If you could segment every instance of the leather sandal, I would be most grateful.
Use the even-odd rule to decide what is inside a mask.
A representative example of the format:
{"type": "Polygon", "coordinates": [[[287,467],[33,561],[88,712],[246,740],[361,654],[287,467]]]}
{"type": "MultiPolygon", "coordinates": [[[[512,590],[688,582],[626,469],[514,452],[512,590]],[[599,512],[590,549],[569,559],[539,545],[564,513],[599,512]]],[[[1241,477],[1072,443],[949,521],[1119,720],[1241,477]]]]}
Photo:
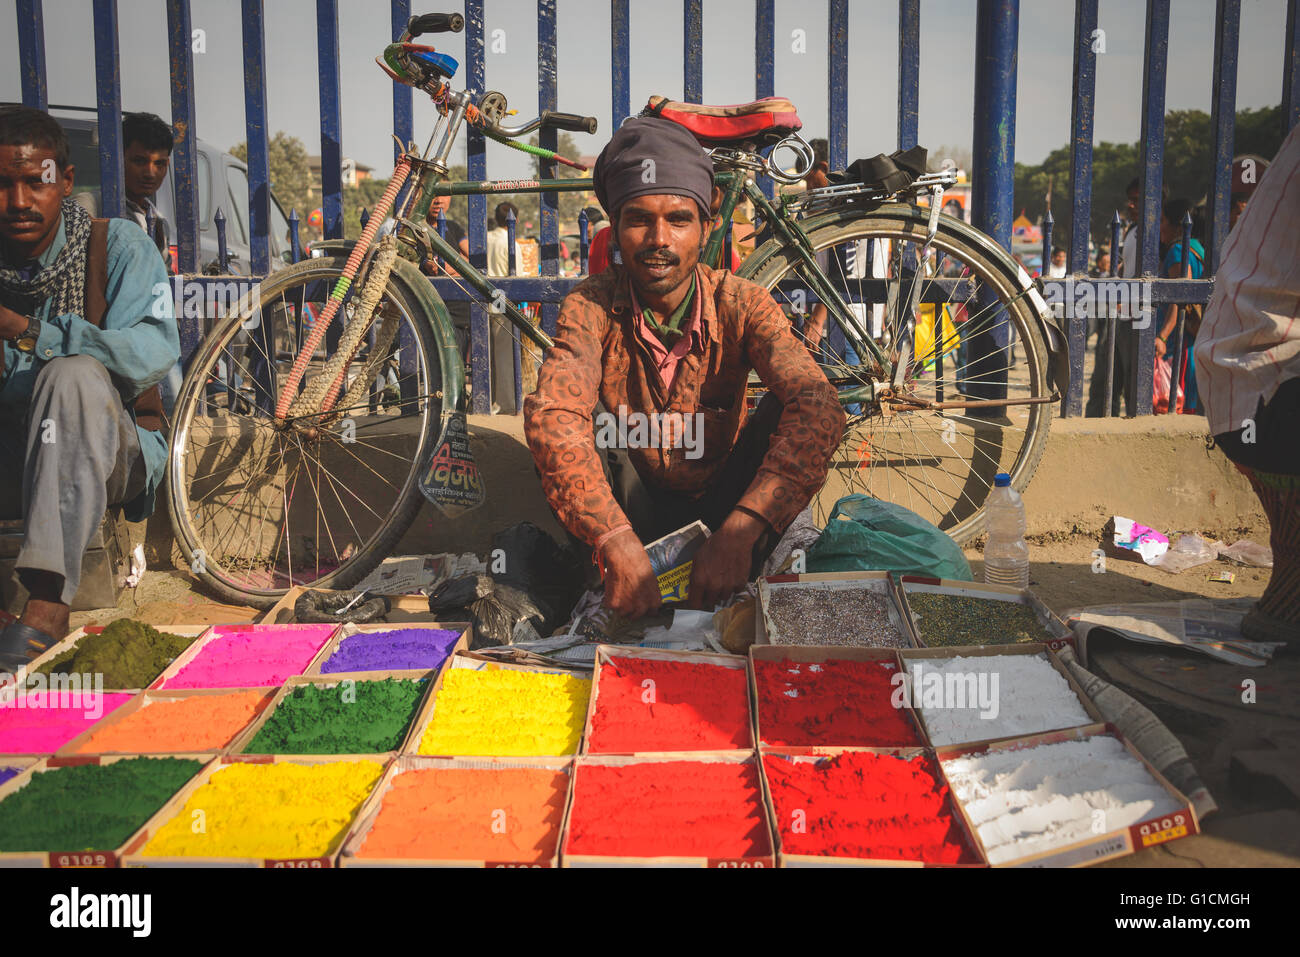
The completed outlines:
{"type": "Polygon", "coordinates": [[[55,643],[51,635],[21,622],[12,622],[0,632],[0,671],[15,672],[38,657],[55,643]]]}

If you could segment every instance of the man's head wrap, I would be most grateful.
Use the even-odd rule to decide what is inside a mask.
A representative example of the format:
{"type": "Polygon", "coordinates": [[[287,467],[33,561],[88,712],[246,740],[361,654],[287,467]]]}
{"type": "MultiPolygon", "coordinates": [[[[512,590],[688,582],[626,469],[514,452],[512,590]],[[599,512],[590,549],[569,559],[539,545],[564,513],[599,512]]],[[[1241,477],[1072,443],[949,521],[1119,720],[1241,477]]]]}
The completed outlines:
{"type": "Polygon", "coordinates": [[[662,194],[680,195],[692,198],[707,212],[711,208],[714,167],[693,135],[679,124],[659,117],[635,117],[627,120],[614,134],[597,159],[594,170],[594,192],[602,207],[612,216],[629,200],[641,195],[662,194]]]}

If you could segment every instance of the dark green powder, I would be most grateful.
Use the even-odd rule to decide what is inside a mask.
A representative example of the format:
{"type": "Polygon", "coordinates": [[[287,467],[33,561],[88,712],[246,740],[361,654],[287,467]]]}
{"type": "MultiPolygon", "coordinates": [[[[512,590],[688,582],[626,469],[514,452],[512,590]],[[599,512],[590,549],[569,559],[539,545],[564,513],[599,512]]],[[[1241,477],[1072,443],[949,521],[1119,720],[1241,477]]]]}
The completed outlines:
{"type": "Polygon", "coordinates": [[[75,647],[36,669],[37,674],[103,674],[103,688],[108,689],[139,689],[147,686],[198,637],[182,636],[161,632],[146,624],[128,619],[119,619],[104,628],[102,633],[82,636],[75,647]]]}
{"type": "Polygon", "coordinates": [[[58,768],[34,774],[28,784],[0,802],[0,851],[107,851],[117,849],[203,767],[200,761],[175,758],[132,758],[105,765],[82,765],[58,768]]]}
{"type": "Polygon", "coordinates": [[[1032,608],[1025,604],[964,596],[907,592],[906,600],[913,613],[921,637],[928,646],[941,647],[964,645],[1002,644],[1051,640],[1052,636],[1039,622],[1032,608]]]}
{"type": "Polygon", "coordinates": [[[333,687],[306,684],[297,687],[285,697],[244,750],[250,754],[366,754],[396,750],[416,712],[425,686],[424,681],[386,679],[379,681],[344,681],[333,687]]]}

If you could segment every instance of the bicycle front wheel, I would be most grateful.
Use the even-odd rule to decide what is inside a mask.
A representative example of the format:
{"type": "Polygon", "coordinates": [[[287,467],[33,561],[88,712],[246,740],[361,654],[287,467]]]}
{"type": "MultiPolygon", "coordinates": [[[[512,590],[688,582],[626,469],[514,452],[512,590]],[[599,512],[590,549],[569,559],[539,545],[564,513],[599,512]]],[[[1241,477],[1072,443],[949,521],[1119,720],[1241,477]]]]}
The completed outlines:
{"type": "Polygon", "coordinates": [[[812,345],[827,376],[843,391],[848,420],[825,485],[815,502],[816,517],[824,524],[834,503],[844,495],[861,493],[910,508],[963,544],[984,531],[985,503],[996,473],[1007,472],[1017,491],[1026,488],[1044,451],[1052,414],[1050,402],[979,407],[968,403],[993,400],[1043,400],[1048,397],[1046,348],[1027,290],[1015,265],[991,240],[981,243],[944,216],[927,257],[920,258],[928,226],[928,209],[889,203],[872,210],[847,208],[811,221],[807,235],[821,276],[828,280],[840,300],[820,309],[808,269],[792,249],[757,250],[749,278],[770,290],[801,335],[811,340],[820,324],[827,334],[812,345]],[[847,327],[872,338],[890,360],[882,364],[854,349],[847,327]],[[890,401],[854,401],[854,388],[870,383],[877,394],[881,387],[893,387],[890,401]],[[963,407],[932,410],[921,405],[955,402],[963,407]]]}
{"type": "MultiPolygon", "coordinates": [[[[436,436],[443,405],[441,372],[430,317],[391,279],[362,346],[350,364],[333,415],[305,415],[278,423],[274,416],[276,397],[343,269],[343,257],[311,259],[274,274],[214,329],[197,352],[177,401],[168,468],[169,508],[177,542],[192,571],[215,593],[237,603],[269,608],[292,586],[345,588],[356,583],[387,555],[412,522],[422,502],[417,474],[436,436]],[[398,324],[387,346],[381,333],[384,320],[398,324]],[[345,394],[361,397],[345,408],[345,394]]],[[[355,315],[355,285],[308,364],[299,392],[322,373],[343,328],[355,315]]]]}

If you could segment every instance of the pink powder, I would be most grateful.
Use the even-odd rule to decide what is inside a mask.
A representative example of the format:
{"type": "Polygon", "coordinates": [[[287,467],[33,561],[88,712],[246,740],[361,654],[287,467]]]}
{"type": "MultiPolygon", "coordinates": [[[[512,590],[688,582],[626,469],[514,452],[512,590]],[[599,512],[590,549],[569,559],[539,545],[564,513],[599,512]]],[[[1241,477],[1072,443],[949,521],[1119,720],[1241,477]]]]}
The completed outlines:
{"type": "Polygon", "coordinates": [[[51,692],[36,692],[17,698],[0,698],[0,753],[19,754],[52,754],[73,738],[131,699],[133,695],[121,693],[97,693],[90,691],[59,690],[51,692]]]}
{"type": "Polygon", "coordinates": [[[227,625],[214,628],[216,635],[201,648],[194,659],[160,687],[170,689],[187,688],[265,687],[283,684],[288,677],[301,675],[337,627],[330,624],[308,625],[227,625]]]}

